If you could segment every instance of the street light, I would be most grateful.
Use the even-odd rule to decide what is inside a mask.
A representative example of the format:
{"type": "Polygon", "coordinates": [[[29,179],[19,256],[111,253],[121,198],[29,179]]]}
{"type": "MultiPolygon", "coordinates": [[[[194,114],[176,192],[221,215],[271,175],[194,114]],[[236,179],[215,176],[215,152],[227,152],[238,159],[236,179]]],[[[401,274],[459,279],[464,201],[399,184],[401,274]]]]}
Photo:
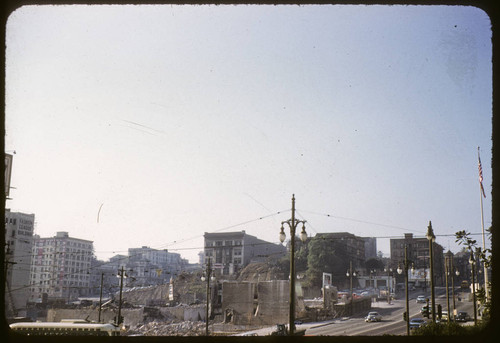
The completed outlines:
{"type": "Polygon", "coordinates": [[[390,298],[390,280],[390,276],[393,271],[392,268],[387,267],[383,270],[387,272],[387,301],[389,305],[391,303],[390,298]]]}
{"type": "Polygon", "coordinates": [[[307,240],[307,234],[305,230],[305,220],[297,220],[295,217],[295,198],[293,193],[292,198],[292,208],[291,219],[281,222],[281,230],[279,238],[282,243],[285,241],[286,237],[284,230],[283,224],[287,224],[290,229],[290,297],[289,302],[290,306],[289,311],[289,335],[293,335],[295,330],[295,319],[295,263],[294,259],[295,247],[295,236],[297,225],[302,222],[302,230],[300,234],[300,238],[303,243],[307,240]]]}
{"type": "MultiPolygon", "coordinates": [[[[407,328],[407,333],[408,337],[410,334],[409,319],[409,304],[408,283],[408,270],[407,249],[407,245],[405,244],[404,266],[405,280],[405,287],[406,307],[406,311],[404,319],[405,319],[407,328]]],[[[399,265],[397,269],[398,274],[402,275],[403,269],[399,265]]]]}
{"type": "Polygon", "coordinates": [[[469,262],[471,264],[472,280],[473,303],[474,315],[474,324],[477,325],[477,312],[476,299],[475,280],[475,261],[473,252],[471,251],[469,262]]]}
{"type": "Polygon", "coordinates": [[[350,265],[349,269],[346,273],[346,277],[350,277],[350,293],[351,301],[350,299],[351,309],[351,316],[353,312],[352,306],[353,308],[353,276],[356,276],[356,272],[352,270],[352,261],[350,261],[350,265]]]}
{"type": "Polygon", "coordinates": [[[429,221],[428,231],[427,232],[426,236],[429,242],[430,264],[430,275],[431,297],[432,319],[433,323],[435,323],[436,319],[435,306],[435,302],[434,281],[433,256],[433,244],[435,240],[435,236],[432,227],[431,221],[429,221]]]}
{"type": "MultiPolygon", "coordinates": [[[[453,290],[452,288],[453,296],[453,304],[454,312],[456,312],[456,305],[455,300],[454,289],[453,282],[454,278],[452,278],[452,286],[453,290]]],[[[458,277],[460,274],[459,270],[457,269],[456,268],[455,275],[458,277]]],[[[453,259],[452,261],[452,269],[453,267],[453,259]]]]}
{"type": "Polygon", "coordinates": [[[206,277],[202,274],[201,279],[202,282],[206,281],[207,282],[206,293],[206,322],[205,333],[207,337],[209,334],[209,319],[210,289],[210,281],[215,281],[215,277],[212,274],[211,263],[211,259],[209,258],[208,257],[206,273],[206,277]]]}
{"type": "MultiPolygon", "coordinates": [[[[449,287],[448,278],[450,273],[449,270],[449,254],[447,253],[445,257],[445,273],[446,281],[445,279],[446,289],[447,309],[448,316],[447,320],[449,323],[451,314],[450,310],[449,291],[449,287]]],[[[449,253],[451,254],[450,250],[449,253]]]]}

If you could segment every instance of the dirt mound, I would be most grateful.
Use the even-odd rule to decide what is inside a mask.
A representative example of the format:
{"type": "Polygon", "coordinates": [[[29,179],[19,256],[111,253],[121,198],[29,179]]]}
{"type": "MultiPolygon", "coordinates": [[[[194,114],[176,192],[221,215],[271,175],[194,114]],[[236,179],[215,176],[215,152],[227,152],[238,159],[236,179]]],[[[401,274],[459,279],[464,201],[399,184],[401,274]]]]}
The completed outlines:
{"type": "Polygon", "coordinates": [[[276,267],[272,266],[267,263],[263,262],[254,262],[256,263],[251,263],[241,270],[240,274],[237,281],[254,281],[252,282],[265,281],[278,280],[283,278],[283,273],[279,271],[276,267]]]}

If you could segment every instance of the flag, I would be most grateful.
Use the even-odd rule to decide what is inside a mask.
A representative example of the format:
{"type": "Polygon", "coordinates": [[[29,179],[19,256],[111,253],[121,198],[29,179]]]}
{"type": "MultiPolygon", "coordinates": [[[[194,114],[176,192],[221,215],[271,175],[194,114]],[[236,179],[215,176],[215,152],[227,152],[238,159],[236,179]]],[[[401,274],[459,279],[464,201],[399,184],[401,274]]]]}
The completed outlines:
{"type": "Polygon", "coordinates": [[[482,193],[483,197],[486,198],[486,197],[483,185],[482,186],[483,179],[482,172],[482,168],[480,158],[478,153],[478,162],[479,180],[480,186],[482,193]]]}

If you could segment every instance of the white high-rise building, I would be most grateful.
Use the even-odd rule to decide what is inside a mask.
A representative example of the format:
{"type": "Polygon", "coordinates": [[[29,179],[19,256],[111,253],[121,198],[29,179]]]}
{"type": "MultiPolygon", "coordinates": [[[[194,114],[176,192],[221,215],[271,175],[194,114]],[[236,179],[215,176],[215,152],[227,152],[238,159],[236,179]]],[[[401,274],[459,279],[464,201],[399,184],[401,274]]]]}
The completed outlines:
{"type": "Polygon", "coordinates": [[[27,302],[29,298],[30,270],[31,257],[35,216],[32,214],[13,212],[6,208],[5,213],[5,254],[7,270],[6,277],[5,302],[6,316],[25,316],[27,302]]]}
{"type": "Polygon", "coordinates": [[[91,263],[93,255],[93,241],[70,237],[67,232],[57,232],[56,237],[42,238],[35,236],[33,245],[30,282],[31,284],[31,291],[30,302],[44,302],[49,300],[70,301],[76,299],[80,296],[87,296],[90,291],[90,277],[91,263]]]}

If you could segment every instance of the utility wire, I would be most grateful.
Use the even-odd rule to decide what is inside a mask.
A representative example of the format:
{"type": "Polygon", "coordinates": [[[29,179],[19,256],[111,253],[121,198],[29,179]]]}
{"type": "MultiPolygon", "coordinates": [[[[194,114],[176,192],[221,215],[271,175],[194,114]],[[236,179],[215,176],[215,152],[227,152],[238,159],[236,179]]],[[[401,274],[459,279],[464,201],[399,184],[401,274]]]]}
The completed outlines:
{"type": "Polygon", "coordinates": [[[425,234],[426,232],[414,230],[412,230],[402,227],[391,225],[372,222],[353,218],[337,216],[329,214],[315,212],[313,211],[302,210],[303,212],[322,216],[328,217],[345,220],[374,225],[392,228],[400,230],[408,231],[412,232],[421,233],[425,234]]]}

